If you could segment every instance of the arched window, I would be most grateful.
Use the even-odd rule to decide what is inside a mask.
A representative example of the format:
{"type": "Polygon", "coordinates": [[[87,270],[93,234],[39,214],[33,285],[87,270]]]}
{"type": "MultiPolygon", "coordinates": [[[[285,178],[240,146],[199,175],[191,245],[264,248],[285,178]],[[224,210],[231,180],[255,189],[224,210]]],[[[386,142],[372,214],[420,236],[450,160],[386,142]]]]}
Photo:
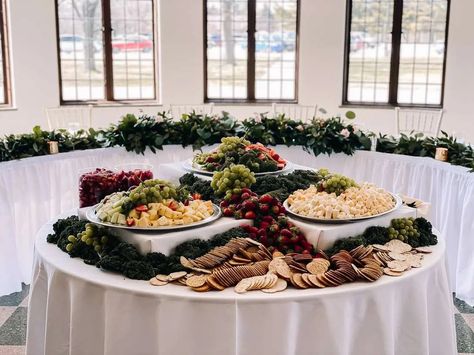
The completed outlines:
{"type": "Polygon", "coordinates": [[[440,107],[443,103],[444,80],[450,0],[348,0],[347,5],[346,43],[345,59],[343,103],[348,104],[440,107]]]}
{"type": "Polygon", "coordinates": [[[253,102],[268,101],[280,101],[295,102],[297,98],[297,77],[299,0],[208,0],[204,2],[205,34],[205,101],[253,102]]]}
{"type": "Polygon", "coordinates": [[[58,53],[60,68],[61,102],[87,102],[142,100],[156,99],[155,58],[154,4],[152,0],[57,0],[57,10],[58,53]]]}

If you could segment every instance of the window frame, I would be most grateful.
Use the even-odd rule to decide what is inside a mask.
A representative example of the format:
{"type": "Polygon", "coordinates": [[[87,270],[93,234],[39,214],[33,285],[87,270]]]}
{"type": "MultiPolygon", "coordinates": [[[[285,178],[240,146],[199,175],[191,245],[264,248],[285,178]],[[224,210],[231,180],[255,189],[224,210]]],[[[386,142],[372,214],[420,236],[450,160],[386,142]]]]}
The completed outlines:
{"type": "Polygon", "coordinates": [[[1,40],[0,45],[2,49],[2,63],[4,95],[4,102],[0,104],[0,108],[6,108],[12,106],[12,98],[10,64],[9,37],[8,21],[7,16],[8,12],[6,0],[0,0],[0,22],[1,40]]]}
{"type": "Polygon", "coordinates": [[[157,23],[156,25],[157,16],[155,0],[151,0],[152,9],[153,57],[153,68],[154,76],[153,81],[154,97],[147,99],[114,99],[113,62],[112,37],[113,29],[111,23],[111,9],[110,0],[100,0],[102,15],[101,19],[102,31],[103,60],[104,80],[104,95],[105,99],[91,100],[63,100],[63,83],[61,69],[60,35],[59,20],[59,0],[55,0],[56,39],[57,53],[57,61],[59,85],[60,106],[75,105],[88,105],[107,106],[134,105],[148,104],[153,105],[158,104],[159,90],[157,86],[157,77],[159,73],[157,66],[157,52],[156,48],[157,38],[157,23]]]}
{"type": "Polygon", "coordinates": [[[256,17],[256,0],[247,0],[248,11],[247,12],[247,20],[248,26],[247,35],[247,98],[208,98],[208,79],[207,34],[207,27],[208,23],[207,16],[207,0],[202,0],[203,6],[203,47],[204,69],[204,81],[203,85],[204,91],[204,103],[231,104],[265,104],[278,103],[297,104],[299,91],[299,62],[300,22],[301,0],[296,0],[297,9],[296,14],[295,49],[295,82],[294,99],[255,99],[255,51],[256,17]]]}
{"type": "Polygon", "coordinates": [[[392,108],[396,107],[417,108],[428,108],[439,109],[444,107],[444,99],[448,38],[449,31],[450,17],[451,0],[446,0],[447,4],[443,63],[440,104],[412,104],[398,103],[398,88],[400,57],[400,51],[402,30],[403,10],[403,0],[394,0],[394,9],[392,22],[391,55],[388,102],[371,102],[351,101],[347,100],[349,77],[350,51],[350,37],[352,22],[352,0],[346,0],[346,13],[344,45],[343,89],[342,92],[342,106],[374,108],[392,108]]]}

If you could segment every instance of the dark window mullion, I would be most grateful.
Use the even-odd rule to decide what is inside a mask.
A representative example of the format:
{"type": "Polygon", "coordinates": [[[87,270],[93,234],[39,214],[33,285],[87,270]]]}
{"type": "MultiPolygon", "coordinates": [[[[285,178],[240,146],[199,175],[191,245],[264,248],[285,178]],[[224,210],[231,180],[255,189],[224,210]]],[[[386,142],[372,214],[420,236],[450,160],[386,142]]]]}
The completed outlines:
{"type": "Polygon", "coordinates": [[[255,44],[256,22],[256,0],[248,0],[248,42],[247,49],[248,47],[247,76],[247,99],[250,101],[255,101],[255,44]]]}
{"type": "Polygon", "coordinates": [[[10,87],[9,82],[10,78],[8,65],[9,55],[7,44],[7,40],[6,13],[6,8],[5,10],[6,3],[4,0],[0,0],[0,21],[1,37],[2,59],[3,82],[4,92],[4,100],[3,105],[7,105],[10,104],[10,87]]]}
{"type": "Polygon", "coordinates": [[[111,24],[111,9],[110,0],[102,0],[101,4],[102,6],[102,14],[103,36],[104,62],[105,84],[105,94],[106,100],[110,101],[114,101],[113,80],[113,69],[112,46],[112,32],[113,30],[111,24]]]}
{"type": "Polygon", "coordinates": [[[392,45],[390,74],[389,93],[389,103],[392,105],[397,105],[398,101],[398,84],[399,78],[400,56],[401,41],[402,29],[403,7],[403,0],[395,0],[394,3],[393,24],[392,29],[392,45]]]}

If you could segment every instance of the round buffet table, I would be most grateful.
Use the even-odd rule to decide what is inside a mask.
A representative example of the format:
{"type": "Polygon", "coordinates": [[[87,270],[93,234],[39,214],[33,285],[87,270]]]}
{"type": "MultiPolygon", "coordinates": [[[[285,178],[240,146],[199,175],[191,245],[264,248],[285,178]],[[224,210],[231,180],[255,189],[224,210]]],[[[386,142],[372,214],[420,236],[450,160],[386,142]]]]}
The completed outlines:
{"type": "MultiPolygon", "coordinates": [[[[192,147],[164,146],[163,151],[146,151],[144,155],[139,155],[121,148],[92,149],[0,163],[0,223],[3,227],[0,237],[0,268],[9,270],[9,274],[0,279],[0,295],[21,290],[21,282],[30,283],[33,262],[34,236],[41,226],[55,216],[78,207],[78,171],[88,167],[112,167],[120,164],[145,163],[154,165],[156,177],[164,173],[158,169],[160,164],[178,162],[193,157],[192,147]]],[[[390,191],[406,194],[432,204],[429,219],[445,239],[448,272],[451,288],[458,298],[474,305],[474,259],[472,255],[474,240],[472,236],[474,229],[474,173],[470,173],[467,168],[455,166],[428,158],[407,156],[366,151],[356,151],[353,156],[341,154],[316,156],[303,151],[301,147],[276,146],[276,150],[284,157],[293,163],[316,168],[325,167],[333,171],[342,173],[360,181],[370,181],[390,191]]]]}
{"type": "Polygon", "coordinates": [[[112,355],[179,354],[207,355],[220,354],[302,354],[381,355],[385,354],[422,355],[448,355],[456,353],[452,301],[444,265],[445,244],[442,240],[424,260],[421,268],[411,270],[398,278],[385,276],[373,283],[358,282],[333,288],[297,290],[290,288],[281,293],[270,294],[254,291],[241,295],[230,289],[220,292],[197,293],[185,287],[174,285],[154,287],[143,281],[130,280],[118,275],[102,271],[77,259],[72,259],[55,245],[46,243],[46,235],[52,232],[52,222],[41,227],[36,237],[34,271],[30,294],[27,342],[27,354],[69,355],[96,354],[112,355]]]}

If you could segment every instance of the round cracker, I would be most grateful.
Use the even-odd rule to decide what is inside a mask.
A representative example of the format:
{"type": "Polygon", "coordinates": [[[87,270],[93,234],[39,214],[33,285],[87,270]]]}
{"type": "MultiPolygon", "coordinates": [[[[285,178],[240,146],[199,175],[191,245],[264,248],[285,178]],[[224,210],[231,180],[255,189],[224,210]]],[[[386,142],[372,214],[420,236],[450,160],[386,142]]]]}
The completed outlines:
{"type": "Polygon", "coordinates": [[[278,278],[275,284],[270,288],[263,289],[260,291],[267,293],[274,293],[282,291],[286,289],[287,287],[287,281],[283,279],[278,278]]]}
{"type": "Polygon", "coordinates": [[[168,284],[168,281],[162,281],[158,279],[155,277],[154,277],[149,280],[149,281],[151,285],[156,286],[162,286],[168,284]]]}

